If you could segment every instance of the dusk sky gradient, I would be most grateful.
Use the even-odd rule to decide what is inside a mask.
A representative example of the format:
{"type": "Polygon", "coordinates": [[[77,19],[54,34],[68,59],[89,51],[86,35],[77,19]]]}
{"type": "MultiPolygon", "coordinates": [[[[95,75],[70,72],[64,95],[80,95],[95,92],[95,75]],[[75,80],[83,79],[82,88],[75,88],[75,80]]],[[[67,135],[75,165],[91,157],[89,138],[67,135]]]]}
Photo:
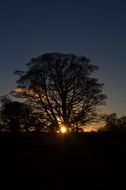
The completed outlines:
{"type": "Polygon", "coordinates": [[[106,113],[116,112],[118,116],[126,115],[126,1],[122,0],[48,0],[1,0],[0,3],[0,96],[8,93],[16,87],[17,76],[13,74],[15,70],[21,70],[25,69],[25,64],[30,61],[31,58],[36,57],[42,54],[51,52],[72,53],[78,55],[83,55],[90,59],[90,63],[98,65],[100,68],[98,72],[96,72],[96,77],[99,78],[99,81],[104,83],[104,92],[108,97],[107,104],[103,110],[106,113]]]}

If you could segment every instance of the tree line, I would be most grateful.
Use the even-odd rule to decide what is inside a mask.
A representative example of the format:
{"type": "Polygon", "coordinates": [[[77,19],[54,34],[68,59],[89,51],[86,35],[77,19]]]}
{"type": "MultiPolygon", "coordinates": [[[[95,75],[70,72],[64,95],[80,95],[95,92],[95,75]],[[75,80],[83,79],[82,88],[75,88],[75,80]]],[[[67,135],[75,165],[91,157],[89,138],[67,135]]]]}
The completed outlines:
{"type": "Polygon", "coordinates": [[[99,129],[100,133],[102,131],[119,132],[126,132],[126,116],[117,117],[117,114],[116,113],[113,113],[109,114],[104,114],[103,119],[105,122],[105,126],[104,124],[103,128],[99,129]]]}
{"type": "MultiPolygon", "coordinates": [[[[18,86],[14,90],[10,92],[10,95],[15,97],[15,101],[12,101],[9,96],[5,96],[1,97],[0,120],[1,129],[4,130],[16,132],[19,131],[25,131],[27,132],[32,130],[39,131],[49,131],[53,132],[59,130],[60,127],[63,126],[67,127],[70,131],[74,131],[78,132],[81,128],[92,122],[97,122],[100,118],[99,107],[106,104],[106,100],[107,96],[103,92],[103,88],[104,84],[100,83],[98,79],[94,77],[94,73],[99,69],[99,67],[90,63],[89,59],[84,56],[77,56],[73,54],[53,53],[46,53],[36,58],[32,58],[29,63],[26,64],[27,69],[25,71],[19,70],[14,73],[20,78],[16,81],[18,86]],[[21,102],[16,100],[19,98],[25,99],[21,102]]],[[[109,123],[106,125],[106,129],[110,123],[107,116],[103,118],[109,123]]]]}

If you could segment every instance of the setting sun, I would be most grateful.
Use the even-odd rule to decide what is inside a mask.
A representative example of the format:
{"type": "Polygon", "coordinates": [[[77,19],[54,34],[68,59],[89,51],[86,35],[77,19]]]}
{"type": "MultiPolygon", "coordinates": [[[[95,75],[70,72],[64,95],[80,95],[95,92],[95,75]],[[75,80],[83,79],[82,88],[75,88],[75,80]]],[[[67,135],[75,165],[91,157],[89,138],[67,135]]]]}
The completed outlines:
{"type": "Polygon", "coordinates": [[[67,132],[67,128],[63,126],[60,128],[61,133],[63,133],[63,134],[67,132]]]}

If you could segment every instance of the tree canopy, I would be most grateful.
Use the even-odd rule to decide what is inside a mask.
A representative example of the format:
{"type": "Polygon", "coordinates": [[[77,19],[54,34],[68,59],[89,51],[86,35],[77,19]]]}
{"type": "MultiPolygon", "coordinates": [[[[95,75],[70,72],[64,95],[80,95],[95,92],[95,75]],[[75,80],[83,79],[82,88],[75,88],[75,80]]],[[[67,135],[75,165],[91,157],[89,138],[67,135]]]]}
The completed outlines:
{"type": "Polygon", "coordinates": [[[6,96],[2,96],[0,101],[1,101],[0,118],[0,120],[4,130],[14,132],[18,132],[22,130],[28,131],[29,127],[30,129],[31,112],[30,108],[25,104],[20,102],[14,101],[13,101],[6,96]]]}
{"type": "Polygon", "coordinates": [[[106,113],[104,116],[105,126],[100,130],[103,131],[117,132],[122,131],[120,132],[125,131],[126,131],[126,116],[119,117],[118,118],[116,113],[112,113],[107,115],[106,113]]]}
{"type": "Polygon", "coordinates": [[[98,114],[97,109],[99,105],[105,105],[106,95],[102,93],[103,88],[103,84],[98,82],[100,81],[92,76],[92,72],[93,73],[99,69],[99,67],[95,65],[90,64],[88,59],[84,56],[77,56],[72,54],[54,53],[46,53],[36,58],[32,58],[30,62],[26,64],[27,68],[25,71],[14,71],[19,76],[19,80],[17,80],[17,88],[11,93],[17,97],[22,97],[26,99],[27,104],[30,104],[41,124],[41,126],[54,130],[58,128],[62,125],[64,125],[70,128],[74,128],[78,129],[78,127],[83,126],[97,119],[98,114]]]}

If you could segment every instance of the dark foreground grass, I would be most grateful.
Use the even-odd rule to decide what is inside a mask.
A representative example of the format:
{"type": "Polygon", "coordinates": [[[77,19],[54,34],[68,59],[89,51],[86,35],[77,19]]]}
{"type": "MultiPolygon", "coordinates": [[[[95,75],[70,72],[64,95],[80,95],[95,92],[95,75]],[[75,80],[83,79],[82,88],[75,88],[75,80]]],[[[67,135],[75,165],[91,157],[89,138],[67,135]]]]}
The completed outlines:
{"type": "Polygon", "coordinates": [[[105,190],[112,189],[126,189],[126,134],[122,133],[117,134],[103,133],[99,134],[93,133],[81,133],[79,134],[71,134],[64,136],[60,135],[40,134],[42,135],[32,134],[13,135],[7,134],[0,134],[0,190],[8,190],[12,189],[21,190],[19,189],[25,190],[36,189],[34,190],[45,189],[60,189],[58,190],[67,189],[86,189],[84,190],[93,189],[107,189],[105,190]]]}

